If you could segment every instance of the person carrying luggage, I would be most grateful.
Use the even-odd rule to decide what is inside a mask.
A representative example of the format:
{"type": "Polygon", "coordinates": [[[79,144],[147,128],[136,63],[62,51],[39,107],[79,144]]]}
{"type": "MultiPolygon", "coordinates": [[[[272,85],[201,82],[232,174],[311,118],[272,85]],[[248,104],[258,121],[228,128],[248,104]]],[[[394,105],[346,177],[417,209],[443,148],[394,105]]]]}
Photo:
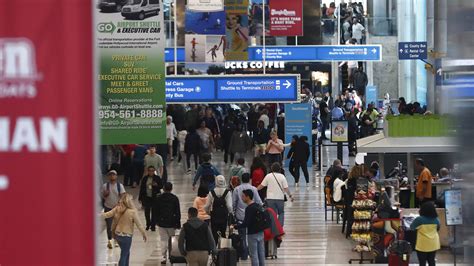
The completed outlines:
{"type": "Polygon", "coordinates": [[[221,237],[225,237],[229,218],[229,216],[232,212],[232,197],[231,192],[227,188],[225,177],[221,175],[216,177],[216,188],[209,193],[208,199],[204,207],[205,211],[210,214],[211,220],[211,230],[215,241],[217,244],[219,236],[218,232],[220,232],[221,237]]]}

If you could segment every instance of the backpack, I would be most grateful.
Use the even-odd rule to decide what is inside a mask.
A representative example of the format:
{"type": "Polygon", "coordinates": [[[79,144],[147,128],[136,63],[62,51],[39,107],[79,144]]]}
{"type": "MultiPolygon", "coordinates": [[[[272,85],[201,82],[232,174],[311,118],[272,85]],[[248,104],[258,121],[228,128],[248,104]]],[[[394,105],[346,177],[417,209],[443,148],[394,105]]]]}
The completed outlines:
{"type": "Polygon", "coordinates": [[[206,163],[201,165],[202,169],[201,176],[200,178],[202,179],[200,181],[202,186],[203,185],[209,186],[209,184],[215,183],[215,174],[211,164],[208,164],[206,163]]]}
{"type": "Polygon", "coordinates": [[[255,224],[256,228],[258,231],[259,232],[263,231],[271,226],[271,221],[270,214],[260,205],[258,205],[258,206],[255,218],[255,224]]]}
{"type": "Polygon", "coordinates": [[[218,197],[215,192],[215,190],[212,190],[211,193],[213,197],[213,202],[211,216],[211,222],[217,224],[227,224],[228,216],[229,214],[226,202],[226,195],[228,194],[229,190],[226,189],[222,196],[218,197]]]}

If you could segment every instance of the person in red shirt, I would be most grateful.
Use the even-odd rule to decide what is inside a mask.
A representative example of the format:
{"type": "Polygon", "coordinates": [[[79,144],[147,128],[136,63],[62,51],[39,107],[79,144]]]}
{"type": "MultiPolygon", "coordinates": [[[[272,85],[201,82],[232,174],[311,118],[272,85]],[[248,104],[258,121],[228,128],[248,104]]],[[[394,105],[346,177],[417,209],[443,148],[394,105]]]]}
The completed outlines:
{"type": "MultiPolygon", "coordinates": [[[[261,184],[263,180],[267,173],[266,167],[264,162],[262,158],[260,157],[255,157],[253,160],[250,170],[251,178],[251,182],[252,186],[257,187],[261,184]]],[[[266,197],[266,188],[263,189],[258,191],[260,197],[263,201],[266,197]]]]}

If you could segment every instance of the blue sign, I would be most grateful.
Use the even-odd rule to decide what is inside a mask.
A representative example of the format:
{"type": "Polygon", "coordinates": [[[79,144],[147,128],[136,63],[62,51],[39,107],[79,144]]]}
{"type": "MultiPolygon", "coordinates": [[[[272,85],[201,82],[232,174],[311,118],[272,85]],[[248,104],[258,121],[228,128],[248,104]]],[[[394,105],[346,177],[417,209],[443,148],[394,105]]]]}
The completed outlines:
{"type": "MultiPolygon", "coordinates": [[[[311,104],[307,103],[300,103],[296,104],[285,104],[285,143],[290,143],[293,135],[297,135],[298,137],[305,136],[307,137],[309,145],[312,145],[312,109],[311,104]]],[[[310,149],[310,154],[308,162],[308,167],[312,167],[311,147],[310,149]]],[[[290,149],[285,149],[285,159],[287,155],[289,150],[290,149]]],[[[301,172],[300,176],[303,176],[301,172]]]]}
{"type": "Polygon", "coordinates": [[[189,76],[185,77],[173,76],[166,77],[166,103],[196,103],[200,102],[213,103],[224,103],[228,102],[232,103],[241,102],[295,102],[299,101],[299,87],[300,89],[299,75],[282,75],[264,76],[246,75],[238,76],[189,76]]]}
{"type": "Polygon", "coordinates": [[[368,104],[373,103],[377,106],[377,98],[378,94],[377,87],[375,86],[367,86],[366,89],[366,97],[365,106],[367,109],[368,104]]]}
{"type": "MultiPolygon", "coordinates": [[[[174,48],[165,48],[165,62],[170,63],[170,62],[174,62],[174,48]]],[[[182,47],[178,47],[177,50],[177,62],[185,62],[185,49],[182,47]]]]}
{"type": "Polygon", "coordinates": [[[399,56],[399,60],[412,60],[423,59],[427,59],[427,42],[399,42],[398,47],[399,56]]]}
{"type": "MultiPolygon", "coordinates": [[[[346,61],[382,61],[382,49],[381,45],[337,45],[333,46],[317,45],[312,46],[265,46],[266,61],[346,61]]],[[[256,47],[248,47],[249,61],[263,61],[263,47],[256,47]]]]}

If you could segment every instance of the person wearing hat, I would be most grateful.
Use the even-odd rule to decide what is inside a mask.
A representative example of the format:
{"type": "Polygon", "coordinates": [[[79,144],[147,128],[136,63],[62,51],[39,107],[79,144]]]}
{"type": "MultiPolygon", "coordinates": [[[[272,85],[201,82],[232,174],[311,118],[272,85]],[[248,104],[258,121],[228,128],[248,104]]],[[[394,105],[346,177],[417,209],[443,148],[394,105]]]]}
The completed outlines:
{"type": "MultiPolygon", "coordinates": [[[[122,195],[126,193],[124,186],[118,182],[117,177],[118,175],[116,170],[110,170],[107,174],[109,181],[102,185],[102,196],[104,212],[108,212],[115,208],[119,201],[122,195]]],[[[106,218],[108,245],[109,250],[113,248],[112,237],[112,227],[113,217],[111,218],[106,218]]]]}
{"type": "Polygon", "coordinates": [[[172,121],[173,121],[173,118],[171,116],[167,116],[166,125],[166,133],[168,148],[168,154],[171,162],[173,159],[173,143],[176,138],[178,133],[177,132],[175,125],[172,121]]]}

